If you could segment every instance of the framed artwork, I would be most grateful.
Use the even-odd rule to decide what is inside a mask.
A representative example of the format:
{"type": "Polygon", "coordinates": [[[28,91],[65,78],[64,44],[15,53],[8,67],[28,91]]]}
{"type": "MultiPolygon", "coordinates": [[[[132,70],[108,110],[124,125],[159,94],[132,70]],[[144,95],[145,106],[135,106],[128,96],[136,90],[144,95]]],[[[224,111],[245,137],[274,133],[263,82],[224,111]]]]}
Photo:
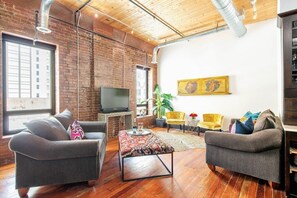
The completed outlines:
{"type": "Polygon", "coordinates": [[[229,77],[227,76],[219,76],[215,77],[203,78],[195,79],[191,79],[179,80],[178,83],[178,95],[190,96],[191,95],[219,95],[230,94],[229,91],[229,77]]]}

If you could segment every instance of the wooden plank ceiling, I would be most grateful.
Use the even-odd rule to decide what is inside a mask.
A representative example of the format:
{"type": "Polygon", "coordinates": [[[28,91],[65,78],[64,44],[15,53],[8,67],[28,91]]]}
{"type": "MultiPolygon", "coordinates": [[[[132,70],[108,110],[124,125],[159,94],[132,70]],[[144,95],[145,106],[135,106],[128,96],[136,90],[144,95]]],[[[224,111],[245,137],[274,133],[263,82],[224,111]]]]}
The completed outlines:
{"type": "MultiPolygon", "coordinates": [[[[98,20],[104,23],[131,34],[133,30],[133,35],[154,45],[180,38],[181,36],[163,24],[130,1],[138,2],[169,24],[185,36],[187,36],[224,25],[225,23],[221,16],[213,5],[211,0],[92,0],[81,10],[83,14],[94,16],[93,20],[98,20]],[[95,17],[96,12],[99,17],[95,17]]],[[[257,8],[257,18],[253,20],[253,10],[250,0],[234,0],[234,3],[237,9],[243,9],[245,13],[244,23],[249,24],[277,17],[277,0],[257,0],[256,6],[257,8]]],[[[89,0],[55,0],[73,11],[78,9],[89,0]]]]}

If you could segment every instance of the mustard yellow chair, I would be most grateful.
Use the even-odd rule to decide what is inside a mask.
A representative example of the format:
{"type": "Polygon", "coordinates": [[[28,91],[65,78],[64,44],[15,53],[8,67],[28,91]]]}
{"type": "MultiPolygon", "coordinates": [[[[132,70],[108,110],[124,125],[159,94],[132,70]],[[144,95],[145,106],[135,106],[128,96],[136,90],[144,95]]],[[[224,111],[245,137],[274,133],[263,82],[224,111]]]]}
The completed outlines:
{"type": "Polygon", "coordinates": [[[198,131],[198,135],[200,135],[200,128],[212,130],[217,130],[221,131],[223,123],[223,120],[224,116],[220,114],[203,114],[203,122],[199,122],[198,125],[199,129],[198,131]]]}
{"type": "Polygon", "coordinates": [[[168,133],[169,131],[169,129],[171,125],[180,125],[180,130],[182,126],[183,132],[185,131],[185,122],[186,122],[185,118],[185,114],[184,112],[180,112],[174,111],[172,112],[167,112],[166,115],[167,131],[168,133]]]}

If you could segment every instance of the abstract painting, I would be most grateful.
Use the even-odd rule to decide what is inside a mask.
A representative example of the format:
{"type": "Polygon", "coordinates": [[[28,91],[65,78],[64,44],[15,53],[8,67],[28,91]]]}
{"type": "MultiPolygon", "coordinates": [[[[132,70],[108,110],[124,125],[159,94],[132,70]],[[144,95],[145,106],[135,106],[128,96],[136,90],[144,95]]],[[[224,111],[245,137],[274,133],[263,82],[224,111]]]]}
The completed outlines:
{"type": "Polygon", "coordinates": [[[191,79],[179,80],[178,83],[178,95],[216,95],[229,94],[229,77],[227,76],[218,76],[216,77],[212,77],[195,79],[191,79]]]}

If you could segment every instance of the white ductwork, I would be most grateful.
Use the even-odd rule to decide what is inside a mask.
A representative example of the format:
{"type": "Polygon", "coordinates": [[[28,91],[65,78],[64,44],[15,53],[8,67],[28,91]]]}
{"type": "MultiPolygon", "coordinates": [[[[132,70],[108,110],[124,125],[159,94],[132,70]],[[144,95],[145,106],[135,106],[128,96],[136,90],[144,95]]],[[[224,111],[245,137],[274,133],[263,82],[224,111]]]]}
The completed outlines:
{"type": "Polygon", "coordinates": [[[50,33],[51,31],[52,30],[48,29],[48,25],[49,15],[50,8],[54,0],[43,0],[41,1],[40,12],[40,22],[38,26],[39,27],[36,27],[38,31],[40,31],[44,33],[50,33]]]}
{"type": "Polygon", "coordinates": [[[213,33],[218,32],[229,28],[228,27],[227,25],[224,26],[220,27],[210,30],[195,34],[190,36],[175,40],[160,44],[153,49],[152,64],[157,64],[157,54],[159,49],[165,47],[176,44],[181,42],[188,41],[189,41],[195,38],[207,35],[213,33]]]}
{"type": "Polygon", "coordinates": [[[242,17],[236,9],[234,5],[232,0],[212,0],[212,2],[219,12],[224,19],[226,23],[233,32],[239,37],[243,36],[247,31],[247,30],[242,21],[242,17]]]}

